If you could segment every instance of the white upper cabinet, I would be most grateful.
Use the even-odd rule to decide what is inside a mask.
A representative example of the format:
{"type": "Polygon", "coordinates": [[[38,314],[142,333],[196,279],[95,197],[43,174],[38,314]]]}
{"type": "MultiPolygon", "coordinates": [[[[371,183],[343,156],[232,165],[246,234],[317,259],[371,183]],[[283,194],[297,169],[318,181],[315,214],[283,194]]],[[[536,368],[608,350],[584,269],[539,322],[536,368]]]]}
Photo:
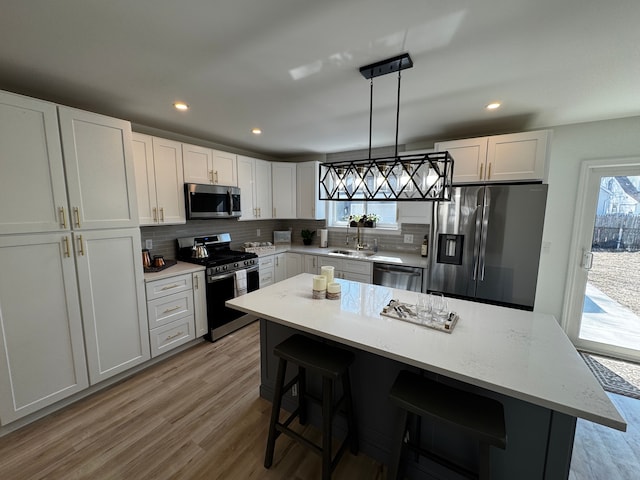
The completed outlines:
{"type": "Polygon", "coordinates": [[[436,151],[449,151],[454,160],[454,183],[493,182],[537,180],[544,180],[547,155],[550,138],[550,130],[527,132],[451,141],[436,143],[436,151]]]}
{"type": "Polygon", "coordinates": [[[59,106],[58,110],[68,192],[72,228],[77,229],[113,228],[134,227],[139,225],[136,197],[130,122],[66,107],[59,106]]]}
{"type": "Polygon", "coordinates": [[[90,383],[95,384],[150,359],[150,350],[142,264],[140,256],[140,230],[135,229],[83,231],[74,233],[74,241],[82,315],[90,383]]]}
{"type": "Polygon", "coordinates": [[[4,425],[72,395],[88,387],[88,381],[72,241],[70,232],[0,236],[0,263],[2,270],[0,277],[0,424],[4,425]]]}
{"type": "Polygon", "coordinates": [[[182,155],[182,143],[137,133],[132,133],[136,180],[137,200],[140,221],[140,225],[155,225],[182,224],[186,223],[182,155]]]}
{"type": "Polygon", "coordinates": [[[297,182],[296,186],[297,192],[296,204],[297,214],[297,218],[304,219],[315,219],[320,220],[325,218],[325,201],[319,200],[319,162],[314,161],[312,162],[305,162],[296,164],[297,170],[297,182]]]}
{"type": "Polygon", "coordinates": [[[237,186],[237,155],[194,145],[183,144],[184,178],[184,183],[212,184],[230,186],[237,186]]]}
{"type": "Polygon", "coordinates": [[[56,107],[51,103],[0,91],[0,189],[4,199],[0,204],[0,234],[60,231],[69,229],[69,215],[56,107]]]}
{"type": "Polygon", "coordinates": [[[273,213],[273,218],[296,219],[296,185],[297,181],[296,174],[296,163],[275,162],[271,162],[272,189],[273,213]]]}
{"type": "Polygon", "coordinates": [[[242,214],[239,220],[247,220],[268,219],[272,218],[272,194],[271,163],[266,161],[256,159],[249,157],[237,155],[238,183],[241,193],[241,208],[242,214]]]}

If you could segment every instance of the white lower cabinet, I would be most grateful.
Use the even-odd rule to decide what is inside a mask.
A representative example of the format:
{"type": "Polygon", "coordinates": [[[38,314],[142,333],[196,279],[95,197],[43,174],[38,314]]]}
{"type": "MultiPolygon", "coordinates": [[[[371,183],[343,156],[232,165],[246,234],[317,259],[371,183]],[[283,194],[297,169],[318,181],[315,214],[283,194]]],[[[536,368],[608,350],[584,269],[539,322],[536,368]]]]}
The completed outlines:
{"type": "Polygon", "coordinates": [[[140,229],[118,229],[74,232],[74,240],[80,297],[90,382],[94,384],[142,363],[150,358],[147,319],[145,305],[143,272],[140,256],[140,229]]]}
{"type": "Polygon", "coordinates": [[[259,284],[260,288],[263,288],[274,283],[275,283],[275,255],[267,255],[259,258],[259,284]]]}
{"type": "Polygon", "coordinates": [[[318,259],[319,268],[327,265],[334,266],[334,277],[337,278],[365,283],[372,283],[372,263],[368,261],[351,260],[327,257],[320,256],[318,259]]]}
{"type": "Polygon", "coordinates": [[[0,424],[4,425],[41,409],[88,387],[88,381],[75,267],[70,234],[46,234],[0,237],[0,263],[2,270],[0,277],[0,424]]]}
{"type": "Polygon", "coordinates": [[[318,261],[318,257],[315,255],[304,254],[304,273],[308,273],[317,274],[319,273],[318,261]]]}
{"type": "Polygon", "coordinates": [[[304,255],[302,254],[291,252],[286,252],[285,261],[286,266],[285,269],[285,278],[290,278],[299,274],[303,272],[304,266],[304,255]]]}
{"type": "MultiPolygon", "coordinates": [[[[187,273],[149,282],[146,283],[147,299],[147,308],[149,319],[149,336],[151,347],[151,356],[154,357],[196,338],[195,327],[194,288],[194,277],[191,273],[187,273]]],[[[204,272],[196,272],[203,274],[195,277],[200,291],[204,288],[204,272]]],[[[202,311],[202,293],[198,292],[199,308],[202,311]]],[[[199,323],[199,329],[203,328],[201,317],[199,323]]],[[[206,334],[206,309],[205,312],[205,324],[204,328],[206,334]]]]}
{"type": "Polygon", "coordinates": [[[287,253],[281,253],[273,256],[274,260],[274,283],[287,279],[287,269],[288,271],[287,262],[287,253]]]}

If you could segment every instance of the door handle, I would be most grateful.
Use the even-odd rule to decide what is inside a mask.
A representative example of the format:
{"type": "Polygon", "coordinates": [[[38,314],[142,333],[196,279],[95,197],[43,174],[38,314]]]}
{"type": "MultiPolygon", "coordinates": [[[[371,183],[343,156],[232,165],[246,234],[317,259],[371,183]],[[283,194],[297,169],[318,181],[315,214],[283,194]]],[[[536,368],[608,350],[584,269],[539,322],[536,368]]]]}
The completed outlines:
{"type": "Polygon", "coordinates": [[[61,224],[62,228],[66,228],[67,226],[65,211],[64,207],[59,207],[59,210],[61,218],[61,224]]]}
{"type": "Polygon", "coordinates": [[[164,214],[164,208],[162,207],[160,207],[160,221],[164,223],[165,219],[164,214]]]}
{"type": "Polygon", "coordinates": [[[73,210],[77,227],[81,227],[80,221],[79,208],[77,207],[73,207],[73,210]]]}
{"type": "Polygon", "coordinates": [[[482,180],[483,178],[483,170],[484,164],[481,164],[480,166],[480,170],[479,179],[482,180]]]}
{"type": "Polygon", "coordinates": [[[85,255],[82,237],[82,235],[78,235],[77,237],[78,249],[78,254],[82,256],[84,256],[85,255]]]}
{"type": "Polygon", "coordinates": [[[64,256],[66,257],[70,257],[70,250],[69,239],[66,235],[64,238],[63,236],[64,248],[64,256]]]}

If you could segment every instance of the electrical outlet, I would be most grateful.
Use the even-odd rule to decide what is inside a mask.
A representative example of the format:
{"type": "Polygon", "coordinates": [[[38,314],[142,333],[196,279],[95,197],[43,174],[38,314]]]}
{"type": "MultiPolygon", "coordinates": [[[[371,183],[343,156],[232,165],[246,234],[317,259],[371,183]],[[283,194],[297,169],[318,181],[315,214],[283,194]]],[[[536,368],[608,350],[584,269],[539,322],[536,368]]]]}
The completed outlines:
{"type": "Polygon", "coordinates": [[[404,243],[413,243],[413,235],[411,234],[404,234],[404,243]]]}
{"type": "Polygon", "coordinates": [[[262,230],[258,229],[256,231],[256,236],[259,237],[261,236],[261,231],[262,230]]]}
{"type": "Polygon", "coordinates": [[[146,239],[145,242],[145,248],[152,251],[153,245],[152,239],[146,239]]]}
{"type": "Polygon", "coordinates": [[[297,383],[292,386],[291,391],[292,396],[295,397],[298,395],[298,385],[297,383]]]}

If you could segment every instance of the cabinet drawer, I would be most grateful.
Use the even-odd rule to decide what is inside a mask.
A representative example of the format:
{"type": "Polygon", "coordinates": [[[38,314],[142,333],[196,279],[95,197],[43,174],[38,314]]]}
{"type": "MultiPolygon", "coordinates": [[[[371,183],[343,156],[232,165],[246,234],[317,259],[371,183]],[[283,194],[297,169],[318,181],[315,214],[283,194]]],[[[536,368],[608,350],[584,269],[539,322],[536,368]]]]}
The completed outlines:
{"type": "Polygon", "coordinates": [[[371,283],[371,276],[367,274],[344,272],[342,274],[342,278],[346,280],[354,281],[362,283],[371,283]]]}
{"type": "Polygon", "coordinates": [[[185,291],[192,289],[192,274],[184,274],[146,283],[146,296],[148,301],[152,300],[172,294],[185,291]]]}
{"type": "Polygon", "coordinates": [[[358,274],[370,275],[372,271],[372,263],[367,261],[343,260],[342,267],[343,272],[359,273],[358,274]]]}
{"type": "Polygon", "coordinates": [[[151,356],[155,357],[189,341],[195,339],[194,326],[194,317],[191,315],[172,322],[166,325],[150,330],[149,334],[150,336],[151,356]]]}
{"type": "Polygon", "coordinates": [[[274,265],[274,258],[273,254],[268,256],[262,257],[259,258],[259,266],[260,270],[271,267],[272,269],[274,265]]]}
{"type": "Polygon", "coordinates": [[[151,329],[167,324],[179,318],[194,314],[193,303],[193,292],[190,290],[185,292],[181,292],[163,297],[147,302],[149,327],[151,329]]]}
{"type": "Polygon", "coordinates": [[[264,268],[260,267],[259,274],[259,284],[260,288],[263,288],[274,283],[275,282],[274,273],[274,268],[264,268]]]}

